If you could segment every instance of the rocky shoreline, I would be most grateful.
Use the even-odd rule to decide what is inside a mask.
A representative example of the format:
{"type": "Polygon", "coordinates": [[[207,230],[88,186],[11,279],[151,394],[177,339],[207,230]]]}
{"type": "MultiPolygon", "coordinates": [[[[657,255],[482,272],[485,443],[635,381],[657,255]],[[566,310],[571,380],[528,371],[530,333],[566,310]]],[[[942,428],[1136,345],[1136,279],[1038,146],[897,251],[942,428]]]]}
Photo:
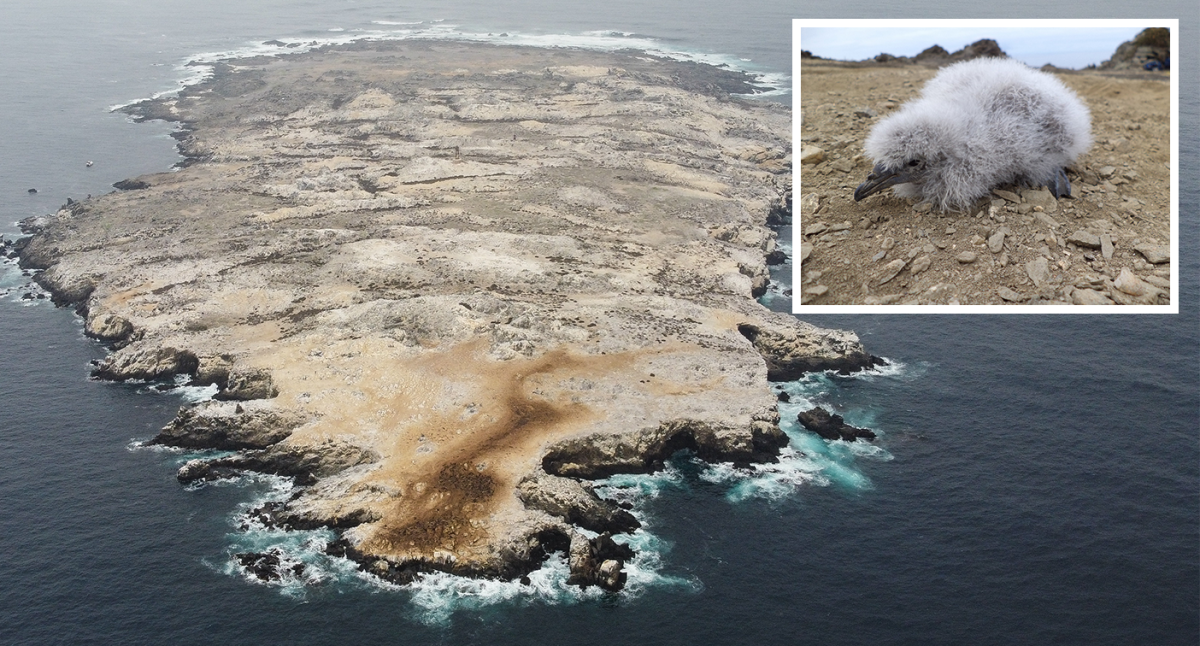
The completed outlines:
{"type": "MultiPolygon", "coordinates": [[[[649,473],[684,448],[706,460],[739,464],[773,461],[786,441],[768,379],[792,379],[810,370],[857,370],[879,364],[850,333],[817,328],[758,305],[776,238],[767,223],[790,216],[790,116],[782,107],[731,96],[750,87],[738,72],[623,53],[412,41],[356,44],[291,56],[228,61],[207,81],[170,97],[130,106],[133,115],[179,122],[180,169],[119,182],[118,192],[69,205],[51,216],[27,220],[16,252],[54,299],[85,316],[87,334],[114,348],[93,373],[107,380],[161,380],[187,374],[193,384],[218,386],[216,399],[186,408],[149,443],[237,453],[187,462],[178,474],[186,482],[226,478],[248,470],[290,477],[300,486],[292,497],[253,512],[265,524],[301,529],[329,526],[342,534],[330,549],[384,579],[403,583],[428,570],[518,580],[555,551],[568,555],[572,584],[618,590],[632,551],[611,538],[640,526],[629,511],[596,495],[589,481],[619,473],[649,473]]],[[[262,579],[289,565],[275,553],[237,554],[242,566],[262,579]]]]}

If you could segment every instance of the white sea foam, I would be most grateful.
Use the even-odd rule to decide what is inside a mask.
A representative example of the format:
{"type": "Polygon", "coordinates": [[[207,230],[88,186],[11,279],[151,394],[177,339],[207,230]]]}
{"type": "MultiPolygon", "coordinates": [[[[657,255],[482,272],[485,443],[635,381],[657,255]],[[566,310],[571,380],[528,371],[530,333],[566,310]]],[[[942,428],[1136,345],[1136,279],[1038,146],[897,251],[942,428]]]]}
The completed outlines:
{"type": "MultiPolygon", "coordinates": [[[[398,586],[362,571],[348,559],[326,555],[325,549],[336,534],[330,530],[288,531],[265,526],[248,512],[271,500],[286,500],[294,490],[290,479],[251,474],[222,484],[238,486],[265,486],[264,491],[239,507],[232,521],[240,529],[230,534],[226,560],[213,568],[258,584],[277,587],[283,595],[302,598],[313,585],[330,585],[386,591],[409,596],[409,617],[423,624],[442,625],[451,622],[456,614],[505,605],[570,605],[607,599],[628,600],[658,589],[694,594],[704,588],[697,578],[673,575],[666,571],[672,544],[654,532],[654,519],[644,510],[646,502],[687,487],[688,473],[697,473],[701,481],[729,485],[726,498],[734,503],[753,498],[772,500],[789,497],[801,486],[837,484],[856,489],[868,488],[871,484],[854,466],[855,458],[890,459],[890,453],[865,443],[828,442],[784,422],[792,444],[782,450],[779,462],[736,469],[732,464],[705,464],[693,458],[668,462],[665,468],[653,474],[620,474],[594,483],[597,494],[630,507],[643,526],[632,534],[618,535],[613,539],[634,549],[636,556],[625,564],[626,588],[615,594],[568,585],[569,569],[565,555],[553,554],[528,577],[528,583],[470,578],[440,572],[424,573],[411,583],[398,586]],[[271,553],[279,558],[281,577],[264,582],[241,565],[237,553],[271,553]]],[[[793,402],[780,406],[799,411],[823,392],[819,379],[807,384],[789,383],[793,402]]],[[[594,532],[581,531],[585,536],[594,537],[594,532]]]]}
{"type": "Polygon", "coordinates": [[[48,293],[28,276],[24,275],[16,260],[0,256],[0,298],[27,306],[33,306],[39,304],[47,304],[51,303],[48,293]],[[25,298],[28,293],[33,298],[25,298]]]}
{"type": "Polygon", "coordinates": [[[651,474],[618,474],[597,482],[595,486],[596,492],[600,497],[636,507],[647,500],[657,498],[666,491],[684,486],[684,476],[674,464],[667,463],[663,469],[651,474]]]}
{"type": "Polygon", "coordinates": [[[413,606],[413,618],[425,624],[444,624],[449,622],[455,613],[463,611],[477,611],[489,606],[504,604],[519,605],[567,605],[596,600],[606,596],[616,599],[637,598],[655,587],[694,592],[702,590],[702,585],[694,579],[664,574],[662,554],[669,549],[669,544],[643,528],[631,534],[614,536],[615,542],[627,544],[635,550],[636,556],[624,565],[627,580],[625,588],[619,593],[606,593],[595,586],[584,589],[568,584],[569,568],[566,556],[556,553],[551,555],[539,569],[528,575],[529,583],[468,578],[440,572],[422,574],[411,584],[400,586],[385,584],[388,588],[409,591],[413,606]]]}
{"type": "MultiPolygon", "coordinates": [[[[631,49],[674,60],[722,66],[748,74],[756,91],[750,96],[765,97],[784,95],[791,91],[791,78],[786,73],[757,70],[744,64],[749,60],[726,55],[670,46],[658,40],[626,32],[607,30],[596,30],[575,34],[528,34],[517,32],[470,32],[440,20],[411,22],[375,20],[371,23],[382,29],[341,31],[342,35],[319,38],[279,38],[264,42],[249,43],[239,48],[198,54],[187,58],[174,68],[182,75],[176,86],[153,94],[149,97],[111,106],[109,111],[116,111],[134,104],[176,94],[185,88],[211,78],[216,62],[234,63],[239,59],[263,56],[268,57],[304,52],[324,46],[345,44],[356,41],[405,40],[449,40],[553,48],[578,48],[602,51],[613,51],[631,49]]],[[[339,28],[333,28],[328,33],[338,33],[339,28]]]]}
{"type": "Polygon", "coordinates": [[[901,378],[907,380],[919,377],[924,374],[926,366],[922,363],[913,366],[903,362],[885,357],[886,365],[877,366],[855,373],[853,377],[866,381],[872,381],[876,378],[901,378]]]}
{"type": "MultiPolygon", "coordinates": [[[[595,587],[584,589],[566,583],[570,573],[565,554],[552,554],[541,567],[528,575],[528,583],[462,577],[441,572],[421,573],[414,582],[398,586],[362,571],[351,560],[326,554],[325,550],[337,534],[331,530],[293,531],[267,526],[250,512],[268,502],[288,499],[295,490],[290,478],[249,473],[238,478],[195,484],[195,488],[210,486],[260,487],[261,491],[231,515],[231,524],[238,529],[229,534],[225,557],[216,563],[205,561],[212,569],[261,585],[276,587],[285,596],[303,598],[314,584],[386,591],[409,595],[411,619],[434,626],[450,622],[456,613],[477,611],[496,605],[567,605],[597,600],[607,595],[617,600],[635,598],[656,587],[693,592],[703,588],[698,580],[663,573],[664,557],[672,545],[651,532],[652,521],[640,509],[633,509],[644,527],[631,534],[614,536],[614,540],[632,547],[637,555],[624,566],[628,580],[625,589],[613,596],[595,587]],[[237,555],[246,553],[271,554],[279,559],[280,578],[263,581],[242,565],[237,555]]],[[[643,501],[657,496],[682,478],[674,468],[660,474],[615,477],[615,482],[602,481],[600,486],[610,493],[621,492],[626,499],[643,501]]],[[[196,454],[179,457],[180,464],[196,454]]],[[[594,533],[583,531],[586,536],[594,537],[594,533]]]]}
{"type": "MultiPolygon", "coordinates": [[[[140,394],[163,394],[180,397],[185,403],[198,403],[210,400],[219,392],[218,386],[214,384],[203,386],[191,385],[191,375],[176,374],[171,383],[154,383],[137,391],[140,394]]],[[[149,383],[141,380],[129,380],[125,383],[136,384],[144,384],[149,383]]]]}
{"type": "Polygon", "coordinates": [[[250,513],[267,502],[286,499],[294,489],[291,479],[277,476],[255,474],[225,482],[239,486],[252,484],[265,488],[250,501],[241,504],[231,519],[237,530],[227,535],[229,542],[225,559],[213,568],[232,576],[240,576],[253,583],[277,587],[285,596],[304,597],[312,586],[344,579],[353,580],[356,566],[347,560],[328,556],[325,552],[330,542],[336,538],[334,530],[286,530],[264,525],[261,520],[250,513]],[[270,554],[279,559],[278,578],[263,580],[241,564],[238,554],[270,554]]]}

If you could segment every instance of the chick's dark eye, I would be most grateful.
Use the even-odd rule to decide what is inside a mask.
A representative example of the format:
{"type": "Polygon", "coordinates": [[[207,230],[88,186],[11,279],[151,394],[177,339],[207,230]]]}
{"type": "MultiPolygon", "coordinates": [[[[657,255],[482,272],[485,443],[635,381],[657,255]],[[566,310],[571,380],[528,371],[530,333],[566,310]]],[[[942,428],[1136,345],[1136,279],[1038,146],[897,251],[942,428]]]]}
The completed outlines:
{"type": "Polygon", "coordinates": [[[914,159],[915,160],[910,160],[907,165],[910,167],[914,167],[918,166],[920,162],[919,161],[914,159]]]}

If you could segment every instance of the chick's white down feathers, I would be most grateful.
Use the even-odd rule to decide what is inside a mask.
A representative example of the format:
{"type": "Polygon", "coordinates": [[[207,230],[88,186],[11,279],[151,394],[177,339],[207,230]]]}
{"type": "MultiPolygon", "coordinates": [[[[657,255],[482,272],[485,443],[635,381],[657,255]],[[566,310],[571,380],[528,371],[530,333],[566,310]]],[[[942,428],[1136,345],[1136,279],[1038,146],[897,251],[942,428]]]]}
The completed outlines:
{"type": "Polygon", "coordinates": [[[921,95],[875,125],[865,143],[866,153],[876,162],[876,169],[899,173],[889,184],[898,196],[923,198],[944,210],[966,208],[1002,184],[1053,185],[1060,177],[1065,195],[1070,191],[1063,170],[1091,147],[1090,113],[1080,99],[1057,78],[1011,59],[982,58],[947,66],[925,85],[921,95]]]}

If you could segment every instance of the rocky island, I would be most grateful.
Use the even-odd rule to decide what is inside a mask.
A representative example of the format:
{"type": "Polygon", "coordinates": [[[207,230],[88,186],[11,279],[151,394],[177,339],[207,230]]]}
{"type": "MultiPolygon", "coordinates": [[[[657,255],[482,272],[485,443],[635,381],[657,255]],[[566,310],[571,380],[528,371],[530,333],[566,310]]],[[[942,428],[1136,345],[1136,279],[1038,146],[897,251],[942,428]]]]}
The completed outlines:
{"type": "MultiPolygon", "coordinates": [[[[432,570],[471,576],[519,578],[555,551],[568,554],[572,583],[619,589],[630,550],[610,537],[639,527],[630,512],[596,495],[589,481],[615,474],[653,471],[675,452],[687,448],[703,459],[744,464],[773,460],[787,440],[768,381],[822,369],[853,370],[877,364],[852,333],[819,329],[759,305],[776,239],[767,219],[790,212],[790,115],[782,105],[737,98],[751,87],[742,73],[628,52],[612,53],[441,42],[362,42],[295,55],[231,60],[217,65],[211,78],[180,93],[126,108],[136,118],[175,120],[184,161],[176,170],[118,182],[119,190],[22,223],[31,237],[19,242],[21,262],[60,304],[74,305],[86,320],[86,332],[114,348],[94,372],[108,380],[162,380],[181,376],[219,388],[214,400],[183,408],[151,443],[234,453],[189,461],[178,473],[183,482],[224,478],[248,470],[293,477],[295,495],[254,512],[277,527],[337,529],[342,537],[330,548],[383,579],[402,582],[432,570]]],[[[270,574],[270,555],[238,555],[245,567],[270,574]]]]}

